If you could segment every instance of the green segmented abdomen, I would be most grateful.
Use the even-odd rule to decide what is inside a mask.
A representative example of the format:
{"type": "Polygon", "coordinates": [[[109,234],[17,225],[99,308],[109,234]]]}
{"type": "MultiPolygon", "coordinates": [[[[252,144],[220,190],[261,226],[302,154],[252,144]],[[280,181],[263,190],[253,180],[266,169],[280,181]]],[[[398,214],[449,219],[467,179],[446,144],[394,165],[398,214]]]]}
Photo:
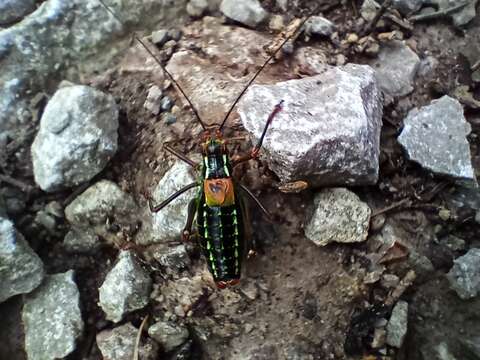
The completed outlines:
{"type": "Polygon", "coordinates": [[[226,281],[240,278],[244,244],[243,220],[240,208],[237,204],[223,207],[217,206],[209,207],[205,202],[205,196],[202,194],[197,211],[197,227],[199,235],[199,241],[210,271],[213,274],[215,281],[226,281]]]}

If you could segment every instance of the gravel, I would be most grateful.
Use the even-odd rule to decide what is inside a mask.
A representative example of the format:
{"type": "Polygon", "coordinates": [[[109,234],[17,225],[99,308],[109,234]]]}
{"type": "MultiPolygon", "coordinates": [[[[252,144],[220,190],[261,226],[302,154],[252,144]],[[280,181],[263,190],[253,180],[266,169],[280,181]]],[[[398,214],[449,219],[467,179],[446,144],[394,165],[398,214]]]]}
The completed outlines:
{"type": "Polygon", "coordinates": [[[404,301],[400,300],[393,308],[391,316],[387,325],[387,336],[386,341],[388,345],[398,348],[402,346],[407,332],[408,318],[408,303],[404,301]]]}
{"type": "Polygon", "coordinates": [[[268,14],[262,7],[258,0],[223,0],[220,6],[220,10],[224,15],[233,20],[241,23],[252,28],[255,27],[261,23],[267,18],[268,14]]]}
{"type": "Polygon", "coordinates": [[[245,129],[251,134],[254,144],[261,134],[268,116],[280,101],[284,100],[283,108],[274,119],[265,139],[262,153],[269,166],[283,182],[302,180],[309,182],[311,186],[373,184],[378,180],[379,148],[379,139],[382,120],[382,100],[380,92],[377,88],[373,69],[368,66],[349,64],[343,67],[327,67],[323,74],[298,80],[292,80],[271,85],[253,85],[239,104],[238,110],[245,129]]]}
{"type": "Polygon", "coordinates": [[[68,221],[78,229],[89,230],[111,242],[123,239],[117,239],[117,232],[122,229],[128,229],[136,226],[138,212],[138,208],[132,197],[128,194],[124,192],[114,183],[108,180],[101,180],[89,188],[72,201],[65,209],[65,214],[68,221]]]}
{"type": "MultiPolygon", "coordinates": [[[[104,359],[119,360],[132,360],[134,354],[136,338],[139,330],[130,323],[125,324],[109,330],[105,330],[97,334],[96,341],[102,355],[104,359]]],[[[146,339],[140,343],[138,354],[140,360],[158,360],[158,345],[150,339],[146,339]]]]}
{"type": "Polygon", "coordinates": [[[29,360],[42,360],[63,358],[75,350],[77,341],[83,334],[84,326],[80,309],[80,294],[74,279],[73,270],[64,273],[47,276],[41,286],[33,292],[26,296],[22,316],[25,328],[25,347],[29,360]]]}
{"type": "Polygon", "coordinates": [[[420,60],[417,54],[412,50],[402,41],[392,41],[383,45],[376,59],[371,64],[375,70],[379,85],[382,91],[387,95],[394,97],[401,97],[410,94],[414,89],[414,79],[420,64],[420,60]]]}
{"type": "Polygon", "coordinates": [[[170,352],[187,341],[189,336],[188,330],[184,327],[172,322],[167,322],[161,321],[152,325],[148,330],[149,336],[159,343],[166,352],[170,352]]]}
{"type": "Polygon", "coordinates": [[[40,285],[44,277],[44,267],[42,261],[30,247],[21,234],[15,229],[14,225],[10,220],[0,217],[0,303],[15,295],[29,293],[40,285]]]}
{"type": "Polygon", "coordinates": [[[363,203],[355,193],[343,188],[332,188],[325,189],[314,196],[314,212],[310,219],[306,222],[305,229],[305,236],[317,245],[324,246],[332,242],[346,243],[361,242],[367,240],[371,211],[367,204],[363,203]]]}
{"type": "Polygon", "coordinates": [[[149,275],[143,268],[133,253],[129,251],[122,251],[116,264],[107,275],[102,285],[99,289],[99,304],[105,313],[107,319],[118,323],[128,313],[135,310],[141,309],[148,304],[152,285],[152,281],[149,275]]]}
{"type": "Polygon", "coordinates": [[[117,150],[118,109],[113,97],[92,88],[78,85],[59,89],[48,103],[41,119],[39,131],[32,145],[32,158],[35,181],[44,191],[50,192],[78,185],[91,179],[103,169],[117,150]]]}
{"type": "Polygon", "coordinates": [[[470,148],[466,136],[470,133],[471,129],[464,116],[461,104],[456,100],[448,96],[443,96],[442,98],[432,101],[430,105],[414,109],[410,111],[404,121],[404,127],[398,139],[400,143],[406,151],[410,159],[418,163],[423,167],[438,174],[445,175],[460,179],[474,180],[475,176],[471,161],[470,148]]]}
{"type": "Polygon", "coordinates": [[[450,286],[457,294],[460,298],[465,300],[476,297],[480,292],[480,249],[474,248],[469,250],[466,254],[454,260],[454,265],[447,275],[450,286]]]}
{"type": "MultiPolygon", "coordinates": [[[[187,217],[189,201],[194,198],[197,191],[196,189],[192,189],[181,195],[164,208],[158,212],[153,214],[153,230],[152,237],[155,242],[161,242],[176,239],[180,239],[181,233],[184,227],[187,217]]],[[[153,201],[156,205],[183,187],[196,181],[191,167],[187,164],[178,160],[166,173],[155,188],[152,194],[153,201]]]]}

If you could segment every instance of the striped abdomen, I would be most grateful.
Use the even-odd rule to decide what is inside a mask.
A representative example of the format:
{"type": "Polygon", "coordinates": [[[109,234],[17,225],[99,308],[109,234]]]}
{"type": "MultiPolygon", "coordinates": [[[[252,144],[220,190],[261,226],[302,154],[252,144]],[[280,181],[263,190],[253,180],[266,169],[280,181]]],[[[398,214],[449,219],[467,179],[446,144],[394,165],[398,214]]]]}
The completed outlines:
{"type": "Polygon", "coordinates": [[[236,280],[240,278],[243,253],[244,241],[243,221],[241,209],[237,201],[233,205],[223,206],[207,206],[204,192],[202,192],[197,210],[197,225],[200,244],[210,270],[216,282],[228,282],[232,280],[236,280]]]}

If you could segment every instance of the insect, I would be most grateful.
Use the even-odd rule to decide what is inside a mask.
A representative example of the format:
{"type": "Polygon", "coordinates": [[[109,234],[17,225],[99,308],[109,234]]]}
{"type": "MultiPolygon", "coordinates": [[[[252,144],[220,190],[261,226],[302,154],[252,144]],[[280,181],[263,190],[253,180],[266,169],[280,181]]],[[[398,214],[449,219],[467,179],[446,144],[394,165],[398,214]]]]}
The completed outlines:
{"type": "MultiPolygon", "coordinates": [[[[260,150],[269,127],[275,117],[282,109],[283,101],[279,101],[266,120],[262,133],[258,141],[249,152],[241,156],[231,157],[228,148],[228,139],[223,138],[223,129],[230,115],[239,101],[261,72],[289,40],[297,34],[309,18],[309,16],[301,21],[294,31],[290,29],[288,34],[277,48],[269,52],[269,57],[257,71],[237,97],[220,124],[207,125],[200,117],[196,109],[186,94],[174,78],[144,41],[135,35],[135,39],[153,58],[187,101],[192,111],[203,130],[203,136],[201,147],[202,163],[198,164],[168,145],[163,146],[166,150],[183,161],[200,171],[200,180],[180,189],[158,205],[153,205],[151,198],[147,196],[151,212],[158,212],[188,190],[198,188],[197,196],[189,202],[187,221],[181,237],[185,241],[190,238],[195,218],[199,243],[209,269],[218,288],[223,289],[238,284],[241,276],[243,261],[251,245],[251,232],[249,215],[247,207],[247,199],[251,200],[256,203],[266,216],[270,217],[269,213],[252,192],[233,178],[232,174],[235,167],[244,162],[258,158],[260,150]]],[[[102,1],[98,1],[120,22],[119,17],[102,1]]]]}

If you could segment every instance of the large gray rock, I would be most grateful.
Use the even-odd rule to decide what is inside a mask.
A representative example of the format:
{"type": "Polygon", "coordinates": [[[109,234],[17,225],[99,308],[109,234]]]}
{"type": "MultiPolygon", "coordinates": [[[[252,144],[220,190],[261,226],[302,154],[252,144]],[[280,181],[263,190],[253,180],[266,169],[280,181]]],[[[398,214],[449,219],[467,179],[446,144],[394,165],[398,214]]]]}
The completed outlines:
{"type": "Polygon", "coordinates": [[[250,27],[254,27],[264,21],[268,15],[268,14],[262,7],[258,0],[223,0],[220,6],[221,12],[226,16],[231,19],[241,23],[250,27]]]}
{"type": "MultiPolygon", "coordinates": [[[[181,234],[186,222],[188,211],[188,207],[189,201],[195,197],[198,189],[191,189],[177,198],[164,208],[158,212],[153,214],[153,230],[152,237],[157,242],[166,241],[174,239],[180,239],[181,234]]],[[[158,204],[183,187],[196,181],[193,170],[189,165],[181,161],[177,161],[165,174],[153,191],[152,195],[154,204],[158,204]]]]}
{"type": "Polygon", "coordinates": [[[471,162],[470,148],[466,136],[470,133],[471,129],[464,116],[461,104],[456,100],[444,95],[441,99],[435,100],[429,105],[418,109],[416,108],[410,111],[404,121],[404,127],[398,139],[406,151],[410,159],[418,163],[423,167],[436,173],[462,179],[474,180],[475,177],[471,162]]]}
{"type": "Polygon", "coordinates": [[[453,267],[447,275],[447,277],[451,287],[461,299],[470,299],[476,297],[480,292],[480,249],[476,248],[469,250],[465,255],[455,259],[453,267]]]}
{"type": "Polygon", "coordinates": [[[112,269],[107,275],[104,282],[99,290],[99,304],[105,313],[107,319],[116,322],[122,321],[123,316],[129,312],[143,308],[148,304],[152,285],[152,281],[148,273],[143,268],[131,251],[121,251],[118,261],[112,269]]]}
{"type": "MultiPolygon", "coordinates": [[[[97,344],[104,359],[119,360],[132,360],[134,355],[136,339],[139,330],[130,323],[126,323],[111,330],[105,330],[99,333],[96,338],[97,344]]],[[[141,342],[138,351],[139,359],[144,360],[154,360],[158,359],[158,346],[152,339],[147,339],[141,342]]]]}
{"type": "Polygon", "coordinates": [[[376,83],[373,69],[369,66],[349,64],[343,67],[329,67],[322,74],[299,80],[292,80],[271,85],[253,85],[239,104],[238,111],[245,128],[252,136],[255,143],[263,131],[266,120],[276,104],[284,100],[283,110],[277,114],[265,138],[263,152],[270,168],[279,176],[282,182],[297,180],[307,180],[312,186],[355,184],[373,184],[378,180],[379,152],[379,139],[382,120],[382,98],[376,83]]]}
{"type": "Polygon", "coordinates": [[[403,41],[393,41],[383,45],[378,55],[378,58],[373,61],[371,65],[375,68],[377,78],[380,87],[385,94],[394,97],[399,97],[407,95],[413,91],[414,79],[420,64],[420,60],[417,54],[412,50],[403,41]]]}
{"type": "Polygon", "coordinates": [[[25,348],[29,360],[50,360],[63,358],[75,350],[77,341],[82,335],[84,327],[80,309],[80,297],[78,289],[73,277],[73,270],[64,273],[47,276],[41,286],[33,292],[26,296],[22,316],[25,329],[25,348]]]}
{"type": "Polygon", "coordinates": [[[43,2],[36,11],[22,21],[7,29],[0,31],[0,111],[0,133],[5,131],[12,133],[21,125],[32,119],[32,115],[29,106],[29,97],[47,88],[51,88],[65,77],[74,77],[78,70],[88,73],[103,68],[109,63],[110,59],[124,49],[130,38],[126,36],[122,39],[121,35],[128,35],[132,28],[140,24],[145,27],[149,24],[160,25],[170,21],[177,23],[185,16],[185,7],[187,0],[160,2],[156,0],[106,1],[128,26],[124,27],[109,13],[105,10],[97,0],[48,0],[43,2]]]}
{"type": "Polygon", "coordinates": [[[56,92],[46,107],[40,123],[40,129],[32,145],[32,157],[35,180],[44,191],[53,191],[78,185],[91,179],[102,170],[117,150],[118,131],[118,109],[113,97],[92,88],[78,85],[62,88],[56,92]]]}
{"type": "Polygon", "coordinates": [[[368,205],[360,200],[356,194],[344,188],[332,188],[323,190],[316,195],[314,199],[314,211],[311,217],[307,222],[305,226],[305,235],[317,245],[324,246],[332,242],[348,243],[359,242],[366,240],[368,233],[371,211],[368,205]]]}
{"type": "Polygon", "coordinates": [[[172,350],[181,345],[188,340],[189,334],[188,330],[184,327],[172,322],[167,322],[161,321],[151,325],[148,331],[149,336],[158,342],[166,352],[172,351],[172,350]]]}
{"type": "Polygon", "coordinates": [[[398,348],[402,346],[404,340],[407,332],[408,316],[408,303],[404,301],[400,300],[393,308],[391,316],[387,325],[387,336],[386,341],[388,345],[398,348]]]}
{"type": "Polygon", "coordinates": [[[44,268],[41,260],[30,247],[21,234],[15,228],[12,222],[4,218],[0,217],[0,303],[13,296],[19,294],[29,293],[40,285],[44,277],[44,268]]]}
{"type": "Polygon", "coordinates": [[[104,238],[111,241],[115,234],[111,232],[110,225],[112,222],[121,227],[133,226],[136,221],[137,211],[137,206],[132,197],[128,194],[124,192],[114,183],[108,180],[101,180],[86,190],[67,206],[65,210],[65,214],[68,221],[78,229],[87,229],[104,238]]]}
{"type": "Polygon", "coordinates": [[[0,3],[0,26],[8,25],[18,20],[27,15],[35,9],[35,0],[2,0],[0,3]]]}

